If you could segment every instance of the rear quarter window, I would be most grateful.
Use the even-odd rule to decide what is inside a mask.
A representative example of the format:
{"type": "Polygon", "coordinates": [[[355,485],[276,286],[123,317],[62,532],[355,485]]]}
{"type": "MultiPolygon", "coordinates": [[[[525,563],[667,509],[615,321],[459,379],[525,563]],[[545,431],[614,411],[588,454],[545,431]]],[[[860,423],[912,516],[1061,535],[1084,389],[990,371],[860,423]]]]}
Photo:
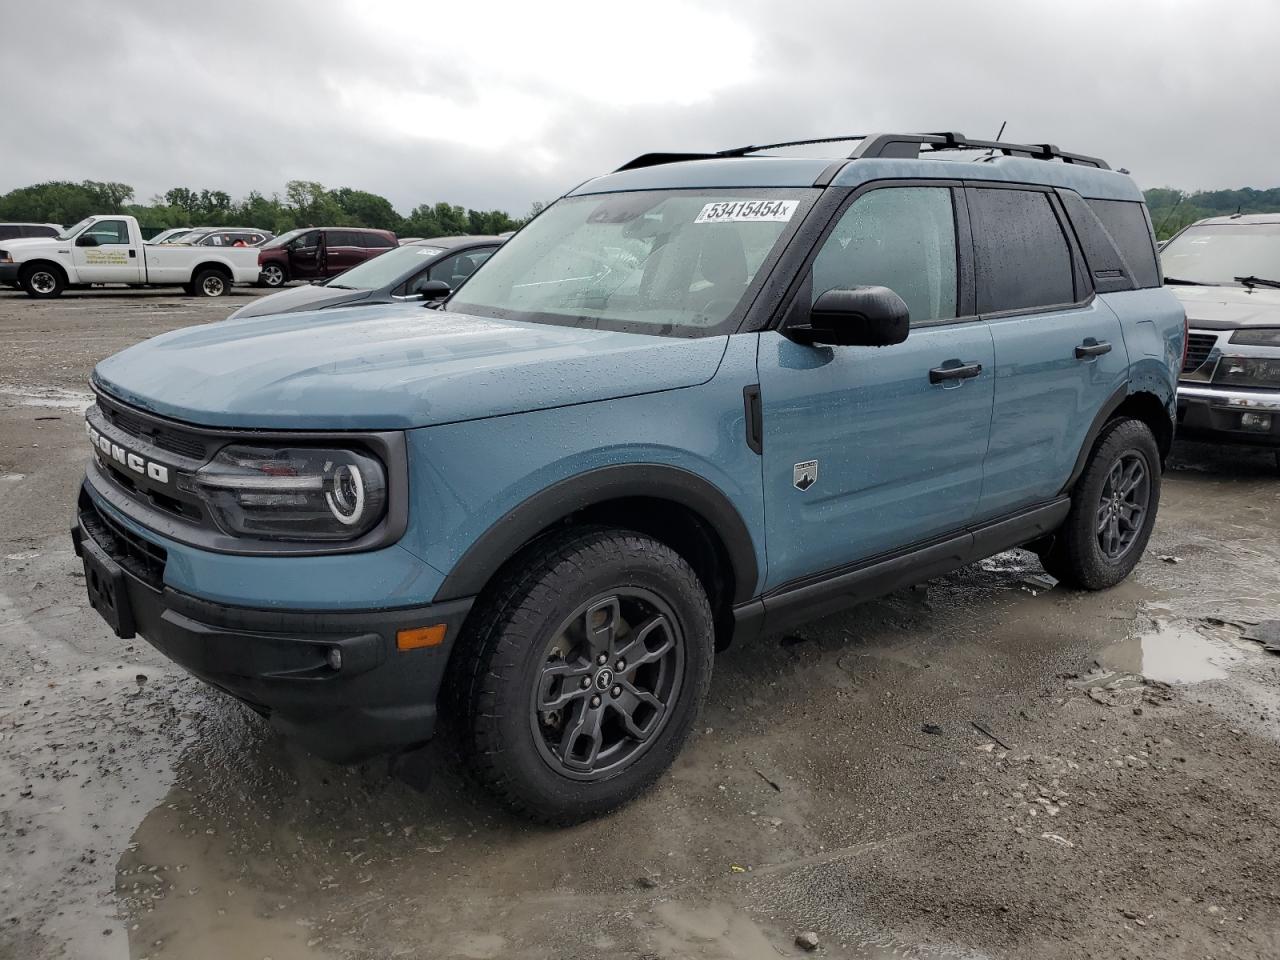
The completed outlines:
{"type": "Polygon", "coordinates": [[[1153,233],[1145,204],[1139,202],[1091,199],[1087,199],[1087,203],[1102,223],[1131,270],[1135,285],[1142,288],[1156,287],[1161,285],[1153,233]]]}
{"type": "Polygon", "coordinates": [[[1015,189],[971,188],[968,193],[976,262],[977,306],[979,313],[992,313],[1020,309],[1033,309],[1073,303],[1075,299],[1074,264],[1071,249],[1047,193],[1015,189]]]}
{"type": "Polygon", "coordinates": [[[21,235],[32,238],[40,238],[57,237],[58,231],[51,227],[40,225],[29,225],[21,228],[21,235]]]}

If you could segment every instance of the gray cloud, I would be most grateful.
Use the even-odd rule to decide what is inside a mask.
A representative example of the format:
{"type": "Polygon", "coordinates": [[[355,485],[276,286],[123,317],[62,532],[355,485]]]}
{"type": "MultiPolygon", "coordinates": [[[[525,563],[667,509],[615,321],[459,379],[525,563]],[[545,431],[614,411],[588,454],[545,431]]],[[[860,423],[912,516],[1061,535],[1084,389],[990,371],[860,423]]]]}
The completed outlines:
{"type": "Polygon", "coordinates": [[[417,202],[442,200],[519,212],[648,149],[698,150],[779,139],[884,129],[954,129],[989,137],[1007,120],[1007,136],[1100,155],[1132,170],[1142,186],[1272,186],[1280,130],[1270,121],[1280,84],[1280,59],[1273,55],[1280,5],[1260,0],[1223,6],[1207,2],[1018,2],[778,3],[774,0],[633,5],[488,3],[453,13],[437,4],[261,3],[226,0],[201,6],[163,2],[20,4],[6,6],[0,32],[6,107],[0,191],[47,179],[113,179],[133,184],[142,200],[175,185],[223,189],[239,197],[250,189],[281,190],[286,179],[306,178],[382,192],[404,211],[417,202]]]}

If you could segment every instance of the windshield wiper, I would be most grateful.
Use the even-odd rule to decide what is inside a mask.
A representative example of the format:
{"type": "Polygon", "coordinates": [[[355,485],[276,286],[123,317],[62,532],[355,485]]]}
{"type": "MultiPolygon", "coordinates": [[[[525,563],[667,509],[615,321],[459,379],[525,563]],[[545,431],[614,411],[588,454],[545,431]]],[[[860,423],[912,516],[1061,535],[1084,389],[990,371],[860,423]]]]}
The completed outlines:
{"type": "Polygon", "coordinates": [[[1280,280],[1267,279],[1254,276],[1239,276],[1232,278],[1237,282],[1251,288],[1257,286],[1262,286],[1280,289],[1280,280]]]}
{"type": "Polygon", "coordinates": [[[1164,284],[1169,285],[1184,285],[1201,286],[1210,285],[1202,282],[1167,276],[1164,276],[1164,284]]]}

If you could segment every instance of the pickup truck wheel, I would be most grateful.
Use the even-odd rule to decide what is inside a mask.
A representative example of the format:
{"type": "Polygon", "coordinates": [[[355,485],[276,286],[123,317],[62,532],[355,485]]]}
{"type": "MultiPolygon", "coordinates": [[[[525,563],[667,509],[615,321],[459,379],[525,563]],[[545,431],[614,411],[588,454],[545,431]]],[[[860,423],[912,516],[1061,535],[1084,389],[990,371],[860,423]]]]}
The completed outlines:
{"type": "Polygon", "coordinates": [[[280,265],[273,263],[269,263],[261,269],[257,285],[262,287],[277,288],[283,285],[287,279],[284,269],[280,265]]]}
{"type": "Polygon", "coordinates": [[[229,294],[231,284],[225,274],[218,270],[210,268],[200,271],[193,279],[190,289],[194,296],[209,297],[219,297],[229,294]]]}
{"type": "Polygon", "coordinates": [[[668,546],[633,531],[588,527],[542,540],[484,597],[464,636],[454,664],[451,685],[471,767],[480,780],[518,813],[543,823],[568,824],[600,815],[640,795],[668,768],[692,729],[710,683],[714,641],[713,618],[706,594],[694,570],[668,546]]]}
{"type": "Polygon", "coordinates": [[[52,298],[60,295],[65,287],[65,279],[60,270],[54,267],[45,265],[35,265],[26,269],[21,276],[20,283],[22,289],[30,296],[36,298],[52,298]]]}
{"type": "Polygon", "coordinates": [[[1108,588],[1122,581],[1140,560],[1150,536],[1159,504],[1161,484],[1159,451],[1150,428],[1139,420],[1123,420],[1115,422],[1098,441],[1074,490],[1069,515],[1054,539],[1053,546],[1041,557],[1045,570],[1069,586],[1092,590],[1108,588]]]}

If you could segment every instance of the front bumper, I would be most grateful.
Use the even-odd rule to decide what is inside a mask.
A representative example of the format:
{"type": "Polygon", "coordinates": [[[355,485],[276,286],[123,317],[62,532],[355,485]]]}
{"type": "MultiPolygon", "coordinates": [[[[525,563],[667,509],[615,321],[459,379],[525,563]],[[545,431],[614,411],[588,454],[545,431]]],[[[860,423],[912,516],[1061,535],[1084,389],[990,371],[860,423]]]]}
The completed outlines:
{"type": "Polygon", "coordinates": [[[1201,384],[1179,383],[1177,391],[1178,435],[1187,438],[1270,447],[1280,447],[1280,390],[1259,390],[1201,384]],[[1257,415],[1270,416],[1267,427],[1245,425],[1245,419],[1257,419],[1257,415]],[[1247,414],[1256,415],[1251,418],[1244,418],[1247,414]]]}
{"type": "Polygon", "coordinates": [[[436,702],[452,648],[472,603],[471,599],[400,609],[353,612],[264,610],[230,606],[182,593],[163,584],[164,551],[114,523],[83,493],[72,537],[76,553],[83,559],[91,602],[122,638],[140,634],[162,653],[200,679],[235,697],[267,717],[272,725],[323,758],[344,763],[419,745],[432,737],[437,717],[436,702]],[[437,624],[446,624],[443,644],[408,650],[397,649],[397,631],[437,624]],[[334,667],[333,650],[341,654],[340,666],[334,667]]]}
{"type": "Polygon", "coordinates": [[[17,263],[0,263],[0,284],[18,285],[19,281],[20,269],[23,264],[17,263]]]}

